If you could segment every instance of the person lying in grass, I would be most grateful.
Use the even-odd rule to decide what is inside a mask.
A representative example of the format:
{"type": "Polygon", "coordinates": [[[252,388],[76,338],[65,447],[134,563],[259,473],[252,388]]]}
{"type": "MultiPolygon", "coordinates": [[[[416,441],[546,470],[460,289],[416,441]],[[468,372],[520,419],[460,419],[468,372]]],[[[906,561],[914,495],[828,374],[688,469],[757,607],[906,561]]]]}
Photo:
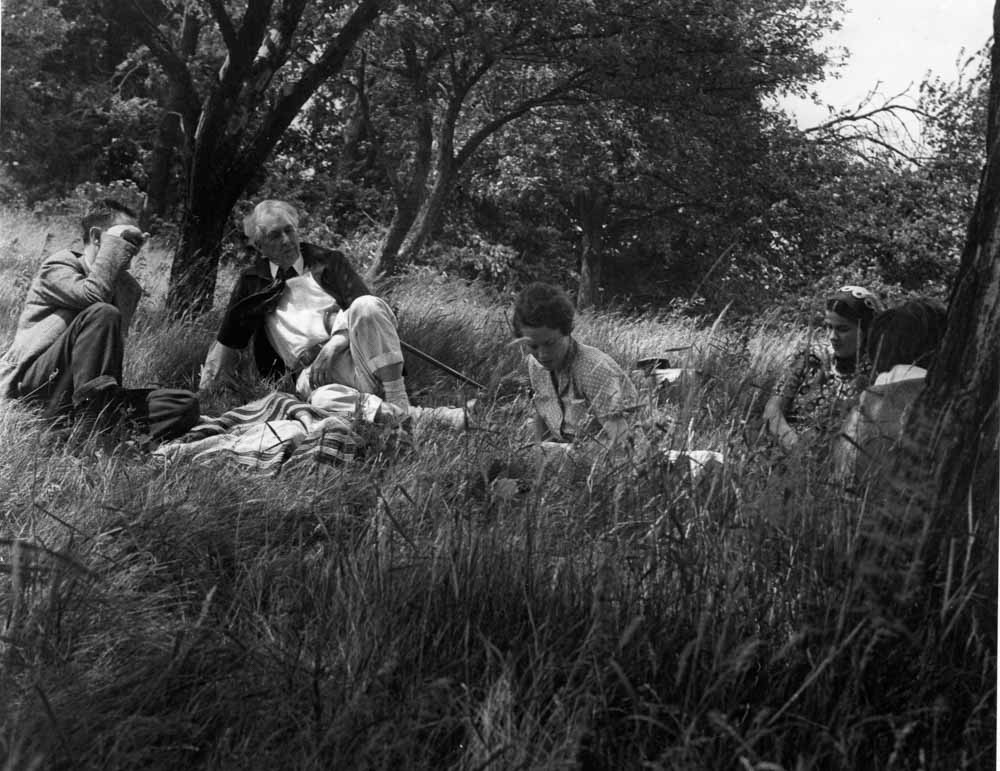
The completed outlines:
{"type": "Polygon", "coordinates": [[[572,443],[585,439],[607,448],[614,446],[629,430],[627,415],[636,409],[639,401],[635,387],[626,373],[610,356],[596,348],[577,341],[573,336],[574,310],[572,303],[563,290],[549,284],[538,282],[527,286],[517,297],[513,317],[514,333],[527,354],[525,358],[532,390],[534,439],[540,443],[572,443]]]}
{"type": "Polygon", "coordinates": [[[149,235],[139,230],[134,212],[116,201],[106,199],[94,203],[82,220],[83,252],[64,249],[46,258],[29,287],[12,345],[0,362],[0,396],[40,405],[46,418],[66,418],[83,427],[79,433],[106,433],[127,418],[152,440],[178,436],[199,421],[198,401],[193,394],[177,389],[123,389],[122,384],[125,336],[143,290],[127,269],[149,235]]]}
{"type": "Polygon", "coordinates": [[[777,438],[784,448],[790,450],[796,446],[807,430],[825,437],[838,428],[847,412],[860,396],[860,388],[858,360],[870,325],[877,312],[882,311],[882,303],[870,290],[856,286],[845,286],[827,298],[824,325],[827,335],[827,345],[821,349],[807,348],[793,357],[764,410],[765,425],[769,433],[777,438]]]}

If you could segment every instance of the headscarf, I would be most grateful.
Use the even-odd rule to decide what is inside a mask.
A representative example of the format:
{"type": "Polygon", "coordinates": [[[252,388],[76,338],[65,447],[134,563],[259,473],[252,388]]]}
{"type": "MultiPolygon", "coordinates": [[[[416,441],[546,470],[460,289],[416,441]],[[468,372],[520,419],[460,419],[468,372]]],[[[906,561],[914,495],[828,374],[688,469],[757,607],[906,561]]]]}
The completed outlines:
{"type": "Polygon", "coordinates": [[[835,293],[827,298],[826,305],[827,310],[832,311],[852,321],[858,322],[863,330],[867,330],[875,315],[883,310],[883,305],[877,296],[871,291],[859,286],[849,285],[842,287],[835,293]]]}

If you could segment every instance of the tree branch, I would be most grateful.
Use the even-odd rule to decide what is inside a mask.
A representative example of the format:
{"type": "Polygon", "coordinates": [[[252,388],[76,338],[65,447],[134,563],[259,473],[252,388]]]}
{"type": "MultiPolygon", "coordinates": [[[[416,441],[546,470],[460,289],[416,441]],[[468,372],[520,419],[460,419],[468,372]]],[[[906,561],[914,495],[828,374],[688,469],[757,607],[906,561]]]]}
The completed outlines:
{"type": "Polygon", "coordinates": [[[507,124],[519,118],[538,107],[555,104],[574,87],[585,71],[581,70],[572,74],[564,81],[543,94],[536,97],[527,99],[483,125],[472,134],[456,155],[456,167],[460,168],[487,138],[507,124]]]}
{"type": "MultiPolygon", "coordinates": [[[[170,80],[175,83],[182,93],[186,103],[197,105],[201,102],[186,62],[174,49],[173,44],[148,14],[138,0],[133,0],[122,6],[125,15],[132,22],[140,38],[147,46],[170,80]]],[[[168,10],[157,0],[149,4],[168,16],[168,10]]]]}
{"type": "MultiPolygon", "coordinates": [[[[262,124],[249,143],[240,161],[240,174],[249,178],[265,160],[284,131],[290,124],[305,103],[325,80],[342,68],[344,61],[356,42],[382,12],[380,0],[361,0],[347,21],[316,62],[307,68],[297,82],[287,87],[264,118],[262,124]]],[[[291,0],[292,4],[299,4],[303,0],[291,0]]]]}
{"type": "Polygon", "coordinates": [[[221,34],[226,47],[230,54],[234,54],[238,46],[236,30],[235,30],[232,19],[228,14],[223,4],[222,0],[208,0],[209,6],[221,34]]]}

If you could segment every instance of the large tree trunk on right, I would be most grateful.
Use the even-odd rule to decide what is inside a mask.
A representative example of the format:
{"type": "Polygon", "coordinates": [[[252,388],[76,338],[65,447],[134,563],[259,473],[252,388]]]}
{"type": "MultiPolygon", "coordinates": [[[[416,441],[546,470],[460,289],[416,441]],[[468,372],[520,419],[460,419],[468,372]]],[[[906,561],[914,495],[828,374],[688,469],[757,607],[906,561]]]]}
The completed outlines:
{"type": "MultiPolygon", "coordinates": [[[[886,568],[881,600],[893,597],[897,607],[926,620],[928,613],[940,618],[949,633],[962,635],[974,628],[996,628],[998,497],[998,392],[1000,388],[1000,145],[996,132],[1000,121],[1000,58],[994,43],[986,163],[958,275],[950,298],[946,333],[924,389],[912,407],[889,476],[888,490],[878,512],[879,537],[864,546],[862,558],[886,568]]],[[[1000,6],[994,10],[994,31],[1000,30],[1000,6]]]]}

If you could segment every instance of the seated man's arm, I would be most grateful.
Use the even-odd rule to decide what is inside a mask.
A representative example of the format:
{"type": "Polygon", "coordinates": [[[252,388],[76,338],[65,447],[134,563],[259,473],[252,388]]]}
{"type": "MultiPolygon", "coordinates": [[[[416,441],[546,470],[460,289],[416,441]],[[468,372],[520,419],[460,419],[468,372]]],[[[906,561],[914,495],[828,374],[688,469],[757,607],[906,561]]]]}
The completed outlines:
{"type": "Polygon", "coordinates": [[[57,257],[51,258],[43,264],[34,287],[39,301],[52,306],[80,310],[97,303],[112,301],[116,282],[121,272],[125,270],[142,245],[144,234],[134,226],[119,225],[111,228],[102,234],[99,248],[88,273],[83,275],[72,263],[57,257]]]}
{"type": "Polygon", "coordinates": [[[233,375],[240,350],[246,348],[255,331],[262,326],[265,303],[263,299],[255,303],[253,298],[260,292],[256,292],[253,280],[245,271],[238,279],[234,286],[216,339],[210,347],[201,370],[199,386],[200,391],[210,390],[233,375]]]}
{"type": "Polygon", "coordinates": [[[310,387],[315,388],[334,382],[335,374],[339,357],[345,352],[349,350],[350,344],[347,329],[334,332],[328,341],[322,347],[310,366],[310,387]]]}
{"type": "Polygon", "coordinates": [[[232,348],[216,340],[212,345],[209,350],[201,370],[199,385],[199,391],[206,391],[210,390],[232,377],[239,354],[238,349],[232,348]]]}

